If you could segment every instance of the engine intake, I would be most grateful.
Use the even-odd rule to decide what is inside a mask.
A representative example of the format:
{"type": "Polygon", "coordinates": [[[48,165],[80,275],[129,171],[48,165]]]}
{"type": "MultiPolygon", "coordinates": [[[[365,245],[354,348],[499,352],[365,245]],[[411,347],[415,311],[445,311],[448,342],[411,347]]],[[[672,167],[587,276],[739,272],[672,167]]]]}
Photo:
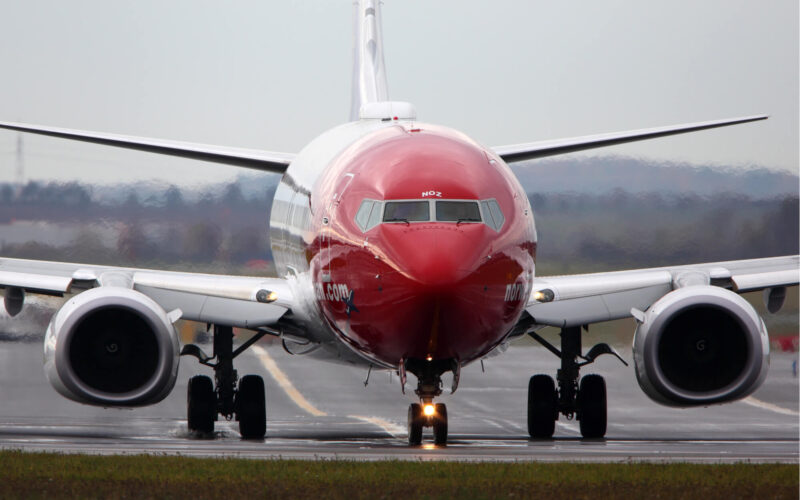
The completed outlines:
{"type": "Polygon", "coordinates": [[[45,371],[50,382],[57,391],[66,397],[79,402],[97,405],[127,407],[154,404],[167,396],[174,386],[177,376],[179,357],[178,337],[171,322],[162,308],[150,298],[134,290],[111,286],[92,289],[77,295],[71,299],[56,313],[47,330],[45,341],[45,371]]]}
{"type": "Polygon", "coordinates": [[[668,293],[649,308],[636,330],[633,349],[637,378],[641,387],[652,400],[671,406],[694,406],[728,402],[745,397],[757,389],[766,377],[769,353],[767,332],[763,322],[751,305],[737,294],[721,288],[709,286],[691,286],[668,293]]]}

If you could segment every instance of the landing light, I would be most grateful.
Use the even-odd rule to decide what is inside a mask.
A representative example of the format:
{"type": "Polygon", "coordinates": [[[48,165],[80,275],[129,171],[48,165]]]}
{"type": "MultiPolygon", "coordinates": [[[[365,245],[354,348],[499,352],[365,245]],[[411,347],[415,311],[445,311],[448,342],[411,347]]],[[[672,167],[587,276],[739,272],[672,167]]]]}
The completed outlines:
{"type": "Polygon", "coordinates": [[[278,298],[278,294],[275,292],[262,289],[257,292],[256,297],[256,301],[263,303],[270,303],[276,301],[278,298]]]}
{"type": "Polygon", "coordinates": [[[549,289],[542,289],[534,292],[533,297],[535,301],[542,302],[550,302],[554,300],[554,292],[549,289]]]}
{"type": "Polygon", "coordinates": [[[431,416],[435,413],[435,409],[433,404],[425,404],[423,408],[423,412],[425,416],[431,416]]]}

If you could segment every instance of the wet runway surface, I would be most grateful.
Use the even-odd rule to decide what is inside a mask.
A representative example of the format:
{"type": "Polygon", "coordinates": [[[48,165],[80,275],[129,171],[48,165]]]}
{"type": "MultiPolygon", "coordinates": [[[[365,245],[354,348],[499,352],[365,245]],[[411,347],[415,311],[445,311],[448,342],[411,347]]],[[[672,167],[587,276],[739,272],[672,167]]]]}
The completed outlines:
{"type": "MultiPolygon", "coordinates": [[[[448,405],[450,435],[447,447],[435,447],[427,428],[422,447],[407,446],[405,422],[408,403],[413,402],[413,376],[402,396],[398,379],[384,372],[373,372],[365,388],[366,369],[333,365],[286,354],[278,345],[262,344],[236,359],[239,375],[251,373],[263,375],[267,388],[267,439],[259,441],[240,440],[237,422],[218,421],[214,436],[198,437],[187,432],[185,414],[187,378],[197,373],[212,373],[192,358],[183,358],[177,386],[169,398],[154,406],[133,410],[108,410],[81,405],[64,399],[51,388],[43,375],[40,343],[0,342],[0,448],[105,454],[132,453],[180,454],[190,456],[237,456],[259,458],[340,458],[357,460],[398,459],[428,460],[591,461],[798,462],[798,379],[791,370],[797,354],[773,353],[769,378],[757,393],[744,401],[716,407],[685,410],[663,407],[649,400],[638,387],[632,367],[625,367],[608,355],[582,371],[606,376],[609,402],[609,427],[605,440],[581,440],[577,421],[558,420],[554,440],[534,441],[527,437],[525,410],[528,378],[535,373],[555,374],[559,360],[543,349],[526,346],[512,346],[505,354],[486,361],[484,374],[479,363],[463,369],[460,389],[449,396],[449,377],[445,377],[445,394],[439,399],[448,405]]],[[[630,351],[621,353],[630,361],[630,351]]]]}

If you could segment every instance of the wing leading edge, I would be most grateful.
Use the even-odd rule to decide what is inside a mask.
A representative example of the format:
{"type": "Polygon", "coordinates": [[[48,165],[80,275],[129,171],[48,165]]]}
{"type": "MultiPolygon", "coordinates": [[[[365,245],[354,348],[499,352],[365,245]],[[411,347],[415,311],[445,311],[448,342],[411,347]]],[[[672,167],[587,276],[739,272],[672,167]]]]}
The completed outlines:
{"type": "Polygon", "coordinates": [[[286,281],[278,278],[215,275],[86,265],[81,264],[2,258],[0,262],[0,289],[5,289],[7,298],[10,288],[32,293],[62,295],[100,286],[123,286],[140,292],[154,300],[166,311],[180,310],[182,319],[235,327],[254,328],[276,324],[286,312],[292,309],[294,302],[293,295],[286,281]]]}
{"type": "Polygon", "coordinates": [[[492,150],[507,162],[513,162],[563,154],[645,140],[733,125],[768,119],[768,115],[755,115],[751,116],[693,123],[621,132],[616,132],[562,139],[550,140],[495,147],[492,150]]]}
{"type": "Polygon", "coordinates": [[[17,131],[129,149],[230,165],[277,173],[283,173],[294,158],[293,154],[220,146],[178,141],[148,138],[108,133],[87,131],[11,122],[0,122],[0,128],[17,131]]]}
{"type": "Polygon", "coordinates": [[[740,293],[755,291],[768,288],[794,286],[800,282],[800,256],[790,256],[635,270],[577,275],[544,277],[536,279],[525,310],[533,317],[536,324],[563,327],[577,326],[623,318],[632,317],[632,309],[644,311],[666,294],[688,284],[703,284],[719,286],[740,293]],[[553,298],[548,301],[539,301],[543,293],[553,298]]]}

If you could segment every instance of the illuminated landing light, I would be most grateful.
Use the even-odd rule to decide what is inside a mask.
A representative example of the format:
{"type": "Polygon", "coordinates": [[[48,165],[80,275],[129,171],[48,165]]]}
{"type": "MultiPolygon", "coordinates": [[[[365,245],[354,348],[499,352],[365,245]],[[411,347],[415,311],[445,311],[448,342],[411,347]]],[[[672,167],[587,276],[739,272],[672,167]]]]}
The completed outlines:
{"type": "Polygon", "coordinates": [[[425,404],[423,408],[423,412],[425,416],[431,416],[435,413],[435,408],[433,404],[425,404]]]}
{"type": "Polygon", "coordinates": [[[533,297],[535,301],[542,302],[550,302],[554,300],[554,292],[549,289],[538,290],[538,291],[534,292],[533,297]]]}
{"type": "Polygon", "coordinates": [[[431,443],[426,443],[422,445],[422,448],[426,450],[432,450],[437,448],[437,446],[431,443]]]}
{"type": "Polygon", "coordinates": [[[431,355],[428,355],[426,358],[427,361],[432,361],[432,359],[433,359],[431,355]]]}
{"type": "Polygon", "coordinates": [[[256,301],[263,303],[270,303],[276,301],[278,298],[278,294],[275,292],[262,289],[257,292],[256,297],[256,301]]]}

